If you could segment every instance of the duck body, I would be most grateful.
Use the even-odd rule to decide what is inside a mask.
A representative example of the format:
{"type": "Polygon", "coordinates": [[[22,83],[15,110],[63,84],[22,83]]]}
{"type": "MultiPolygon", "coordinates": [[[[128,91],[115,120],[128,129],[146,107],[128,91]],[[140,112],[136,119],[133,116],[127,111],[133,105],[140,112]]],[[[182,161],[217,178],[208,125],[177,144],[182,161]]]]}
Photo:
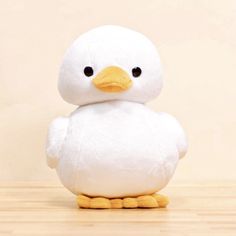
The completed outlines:
{"type": "Polygon", "coordinates": [[[153,193],[164,187],[168,182],[173,174],[179,159],[179,152],[178,139],[181,135],[179,126],[175,119],[164,113],[156,113],[140,103],[121,101],[110,101],[82,106],[73,112],[68,119],[68,123],[63,144],[58,155],[59,159],[57,166],[57,172],[63,184],[71,191],[77,195],[82,193],[91,196],[103,196],[108,198],[134,196],[153,193]]]}
{"type": "Polygon", "coordinates": [[[183,131],[176,119],[165,113],[156,113],[144,105],[155,98],[160,94],[163,84],[160,58],[155,46],[147,37],[133,30],[118,26],[107,25],[93,29],[83,34],[76,39],[67,50],[61,64],[58,81],[58,90],[65,101],[79,107],[68,117],[57,117],[49,127],[46,149],[48,165],[56,170],[63,185],[77,196],[78,207],[87,208],[142,208],[165,207],[168,203],[167,197],[153,194],[165,187],[173,175],[179,159],[187,152],[187,142],[183,131]]]}

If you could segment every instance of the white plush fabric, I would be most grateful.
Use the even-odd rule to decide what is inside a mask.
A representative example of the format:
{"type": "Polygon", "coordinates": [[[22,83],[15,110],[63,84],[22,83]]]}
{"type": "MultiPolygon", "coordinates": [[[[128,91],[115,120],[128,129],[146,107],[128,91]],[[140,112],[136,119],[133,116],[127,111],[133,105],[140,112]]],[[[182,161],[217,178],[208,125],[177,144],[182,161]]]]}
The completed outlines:
{"type": "Polygon", "coordinates": [[[116,26],[103,26],[87,33],[78,38],[66,54],[62,67],[59,80],[59,89],[64,99],[70,103],[82,105],[68,117],[57,118],[50,126],[47,145],[48,163],[50,167],[55,168],[63,184],[71,191],[76,194],[82,193],[92,196],[117,197],[134,196],[157,192],[166,185],[174,173],[179,158],[183,156],[188,148],[183,130],[175,119],[168,114],[155,112],[146,107],[143,103],[153,98],[159,94],[162,84],[160,76],[160,62],[157,51],[147,38],[136,32],[116,26]],[[101,92],[91,84],[94,76],[105,67],[114,65],[120,67],[128,73],[133,82],[133,86],[126,92],[114,93],[101,92]],[[84,76],[83,70],[86,65],[91,65],[95,70],[95,75],[89,78],[84,76]],[[137,78],[132,77],[131,69],[137,66],[141,67],[143,73],[137,78]]]}

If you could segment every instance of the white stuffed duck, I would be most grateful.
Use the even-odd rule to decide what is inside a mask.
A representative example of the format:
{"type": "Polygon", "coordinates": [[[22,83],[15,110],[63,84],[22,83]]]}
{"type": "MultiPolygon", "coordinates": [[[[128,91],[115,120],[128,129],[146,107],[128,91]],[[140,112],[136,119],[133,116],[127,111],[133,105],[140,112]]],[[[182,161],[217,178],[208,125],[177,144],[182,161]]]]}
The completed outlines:
{"type": "Polygon", "coordinates": [[[103,26],[94,29],[80,36],[67,51],[61,67],[58,85],[61,95],[67,102],[80,106],[68,116],[54,119],[49,129],[47,147],[48,166],[56,169],[63,185],[77,196],[78,205],[83,208],[144,208],[165,207],[168,203],[167,197],[156,193],[167,185],[173,174],[179,160],[186,153],[187,147],[185,135],[181,127],[175,118],[165,113],[156,113],[143,104],[159,96],[162,86],[160,59],[155,47],[144,35],[129,29],[117,26],[103,26]]]}

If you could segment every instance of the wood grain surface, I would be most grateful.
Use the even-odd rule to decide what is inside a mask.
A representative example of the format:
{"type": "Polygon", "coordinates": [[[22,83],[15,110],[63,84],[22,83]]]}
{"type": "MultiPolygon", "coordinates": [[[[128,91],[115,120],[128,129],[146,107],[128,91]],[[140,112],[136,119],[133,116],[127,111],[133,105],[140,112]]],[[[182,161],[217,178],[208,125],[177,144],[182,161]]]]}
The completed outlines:
{"type": "Polygon", "coordinates": [[[224,185],[211,184],[197,185],[170,185],[162,192],[170,197],[171,202],[168,208],[164,209],[104,210],[94,210],[78,209],[75,201],[75,197],[64,188],[58,185],[41,183],[2,183],[0,186],[0,235],[22,235],[20,236],[49,235],[124,235],[184,235],[200,235],[215,236],[236,235],[236,185],[232,184],[224,185]]]}

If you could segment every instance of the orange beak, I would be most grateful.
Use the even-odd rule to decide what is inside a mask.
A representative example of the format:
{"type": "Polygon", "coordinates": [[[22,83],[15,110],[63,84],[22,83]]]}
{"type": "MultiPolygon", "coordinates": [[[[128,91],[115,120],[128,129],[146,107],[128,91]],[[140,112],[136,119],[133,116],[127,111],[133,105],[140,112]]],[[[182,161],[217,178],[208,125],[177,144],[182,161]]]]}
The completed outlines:
{"type": "Polygon", "coordinates": [[[129,76],[125,71],[118,67],[114,66],[111,66],[104,69],[99,73],[97,75],[93,80],[93,83],[96,88],[104,92],[106,92],[113,93],[126,91],[128,89],[132,86],[132,81],[129,76]]]}

